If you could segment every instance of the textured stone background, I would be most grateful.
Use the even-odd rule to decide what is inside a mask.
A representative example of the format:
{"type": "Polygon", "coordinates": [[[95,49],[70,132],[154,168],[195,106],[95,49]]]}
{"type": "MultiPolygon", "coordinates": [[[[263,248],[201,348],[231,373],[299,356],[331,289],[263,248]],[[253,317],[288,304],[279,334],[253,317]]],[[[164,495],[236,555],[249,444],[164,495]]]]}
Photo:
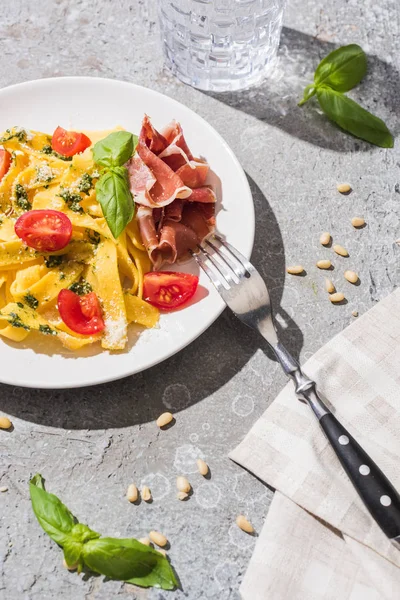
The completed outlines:
{"type": "MultiPolygon", "coordinates": [[[[227,458],[228,451],[238,443],[285,382],[276,364],[268,358],[258,336],[245,329],[226,312],[197,342],[159,367],[116,383],[73,391],[39,391],[0,386],[0,411],[11,415],[16,429],[0,435],[0,483],[10,490],[0,495],[0,597],[6,599],[108,600],[112,598],[239,599],[238,589],[255,541],[233,526],[235,515],[244,511],[260,529],[273,492],[227,458]],[[96,530],[111,535],[142,536],[151,528],[161,529],[171,541],[171,559],[181,577],[183,592],[146,591],[98,577],[83,578],[63,570],[61,550],[41,531],[31,512],[28,494],[29,474],[42,471],[52,491],[59,494],[74,513],[96,530]],[[149,483],[155,497],[152,505],[129,506],[124,498],[126,486],[132,481],[149,483]],[[195,493],[188,503],[175,500],[174,480],[177,473],[189,473],[195,493]],[[177,424],[167,432],[160,432],[153,421],[167,407],[177,413],[177,424]],[[193,458],[203,454],[211,466],[212,478],[207,482],[193,472],[193,458]]],[[[4,0],[0,20],[0,86],[41,77],[87,75],[123,79],[148,86],[181,100],[208,120],[232,146],[248,176],[256,204],[257,234],[253,260],[268,280],[283,329],[283,339],[303,361],[350,322],[352,309],[364,312],[400,284],[399,253],[400,151],[377,149],[340,133],[310,105],[300,109],[295,105],[320,58],[336,46],[357,41],[368,52],[370,73],[352,96],[380,115],[397,134],[399,126],[400,13],[397,0],[288,1],[278,67],[273,77],[257,90],[222,96],[207,95],[178,83],[163,67],[158,40],[154,0],[37,0],[4,0]],[[350,250],[350,259],[335,258],[333,278],[349,299],[346,306],[331,306],[322,288],[323,276],[314,266],[316,259],[332,255],[332,251],[318,246],[319,233],[326,230],[350,250]],[[285,276],[285,264],[302,262],[309,273],[304,279],[285,276]],[[353,288],[341,278],[347,264],[360,273],[361,285],[353,288]],[[336,193],[336,182],[349,181],[355,190],[346,198],[336,193]],[[369,224],[361,231],[352,230],[350,218],[362,214],[369,224]]]]}

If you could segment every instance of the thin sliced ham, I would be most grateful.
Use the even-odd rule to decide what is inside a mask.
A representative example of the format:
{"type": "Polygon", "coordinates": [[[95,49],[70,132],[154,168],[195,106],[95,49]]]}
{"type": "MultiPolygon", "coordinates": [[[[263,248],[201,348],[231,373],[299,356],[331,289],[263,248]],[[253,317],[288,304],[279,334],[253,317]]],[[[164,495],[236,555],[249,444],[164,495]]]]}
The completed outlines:
{"type": "Polygon", "coordinates": [[[209,203],[216,203],[216,197],[214,192],[211,187],[207,186],[197,188],[193,189],[191,195],[187,199],[188,202],[209,203]]]}
{"type": "Polygon", "coordinates": [[[193,156],[188,146],[184,137],[181,125],[174,120],[163,130],[162,134],[168,145],[166,147],[159,155],[175,172],[181,167],[192,160],[193,160],[193,156]]]}
{"type": "Polygon", "coordinates": [[[137,204],[142,204],[146,205],[150,190],[156,182],[156,178],[151,170],[142,159],[138,153],[135,154],[128,163],[128,170],[130,185],[130,189],[134,197],[137,204]]]}
{"type": "MultiPolygon", "coordinates": [[[[162,160],[152,152],[142,140],[139,140],[137,152],[144,163],[151,171],[155,179],[154,183],[151,187],[144,195],[139,198],[135,198],[135,202],[154,208],[165,206],[171,203],[176,198],[185,198],[189,196],[192,191],[189,187],[184,185],[180,177],[162,160]]],[[[131,159],[128,168],[132,193],[134,194],[132,182],[136,179],[135,167],[132,163],[133,159],[131,159]]]]}
{"type": "Polygon", "coordinates": [[[206,182],[210,166],[203,160],[194,158],[185,140],[180,124],[174,121],[160,133],[155,129],[146,114],[143,120],[136,155],[127,163],[131,190],[138,207],[136,216],[143,242],[155,269],[159,269],[164,264],[172,264],[189,256],[189,250],[195,249],[200,242],[213,230],[215,223],[215,192],[206,182]]]}
{"type": "Polygon", "coordinates": [[[191,188],[196,188],[200,187],[204,185],[209,171],[209,165],[206,163],[198,159],[187,162],[183,165],[176,171],[177,175],[182,179],[183,183],[191,188]]]}
{"type": "Polygon", "coordinates": [[[146,114],[143,120],[140,134],[140,138],[146,145],[151,151],[158,155],[161,152],[167,147],[169,143],[164,136],[155,129],[151,123],[149,118],[146,114]]]}

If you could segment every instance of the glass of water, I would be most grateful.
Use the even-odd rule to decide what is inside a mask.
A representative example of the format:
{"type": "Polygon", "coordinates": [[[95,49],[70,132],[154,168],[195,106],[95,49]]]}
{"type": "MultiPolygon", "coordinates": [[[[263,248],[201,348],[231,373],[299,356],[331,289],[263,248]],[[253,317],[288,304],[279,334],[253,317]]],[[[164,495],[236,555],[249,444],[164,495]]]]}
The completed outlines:
{"type": "Polygon", "coordinates": [[[167,65],[177,77],[186,83],[202,90],[217,91],[231,91],[240,90],[259,83],[267,74],[277,51],[280,37],[285,0],[158,0],[159,14],[164,56],[167,65]]]}

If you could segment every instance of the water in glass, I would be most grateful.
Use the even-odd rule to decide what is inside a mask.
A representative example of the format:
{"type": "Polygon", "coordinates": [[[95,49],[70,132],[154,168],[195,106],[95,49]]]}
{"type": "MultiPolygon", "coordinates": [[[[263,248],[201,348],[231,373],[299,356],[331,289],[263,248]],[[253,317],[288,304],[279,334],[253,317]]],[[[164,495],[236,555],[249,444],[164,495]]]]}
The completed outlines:
{"type": "Polygon", "coordinates": [[[231,91],[243,89],[260,82],[266,75],[277,51],[281,30],[284,4],[285,0],[158,0],[163,49],[167,66],[183,81],[199,89],[215,91],[231,91]]]}

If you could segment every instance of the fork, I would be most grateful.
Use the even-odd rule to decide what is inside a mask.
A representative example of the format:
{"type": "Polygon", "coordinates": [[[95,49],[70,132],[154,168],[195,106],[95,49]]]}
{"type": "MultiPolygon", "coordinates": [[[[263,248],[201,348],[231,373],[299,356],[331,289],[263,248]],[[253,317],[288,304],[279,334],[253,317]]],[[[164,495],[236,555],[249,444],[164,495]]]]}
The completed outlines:
{"type": "Polygon", "coordinates": [[[369,512],[396,548],[400,550],[400,496],[389,480],[365,451],[332,413],[318,394],[315,382],[303,373],[300,366],[279,340],[275,325],[269,293],[264,280],[252,264],[236,249],[216,234],[202,242],[192,255],[211,281],[227,305],[241,321],[261,334],[269,344],[286,375],[292,379],[298,399],[308,404],[329,441],[343,467],[369,512]]]}

